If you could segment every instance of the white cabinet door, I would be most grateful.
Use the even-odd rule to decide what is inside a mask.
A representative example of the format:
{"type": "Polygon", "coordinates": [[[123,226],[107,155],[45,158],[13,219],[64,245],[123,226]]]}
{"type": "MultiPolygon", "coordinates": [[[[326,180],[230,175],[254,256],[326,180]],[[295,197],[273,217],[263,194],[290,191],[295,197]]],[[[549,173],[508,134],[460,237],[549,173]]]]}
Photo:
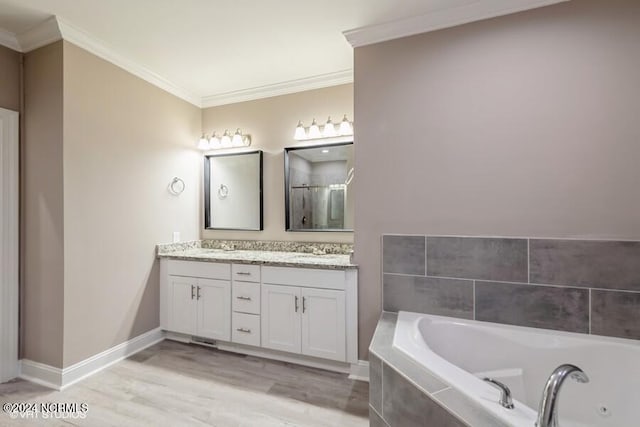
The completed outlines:
{"type": "Polygon", "coordinates": [[[302,353],[306,355],[341,361],[346,361],[346,325],[345,296],[344,291],[308,288],[301,289],[302,299],[302,353]]]}
{"type": "Polygon", "coordinates": [[[169,276],[169,289],[170,295],[168,299],[169,303],[168,330],[175,332],[187,334],[194,334],[196,330],[196,293],[197,279],[188,277],[173,276],[169,276]]]}
{"type": "Polygon", "coordinates": [[[300,288],[288,286],[269,285],[263,284],[261,302],[262,306],[261,315],[261,329],[262,347],[295,353],[301,353],[301,307],[300,288]]]}
{"type": "Polygon", "coordinates": [[[222,280],[198,279],[196,295],[198,309],[197,320],[196,335],[201,337],[221,340],[226,341],[230,341],[231,337],[231,282],[222,280]]]}

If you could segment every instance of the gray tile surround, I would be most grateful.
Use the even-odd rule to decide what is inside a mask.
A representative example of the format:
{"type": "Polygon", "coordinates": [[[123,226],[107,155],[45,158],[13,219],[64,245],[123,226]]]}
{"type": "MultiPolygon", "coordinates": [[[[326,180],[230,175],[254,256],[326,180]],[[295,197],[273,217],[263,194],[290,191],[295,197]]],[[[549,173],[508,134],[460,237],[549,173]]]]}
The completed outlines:
{"type": "Polygon", "coordinates": [[[390,274],[383,274],[384,310],[395,312],[402,310],[469,319],[473,319],[473,280],[450,279],[416,276],[402,276],[390,274]]]}
{"type": "Polygon", "coordinates": [[[549,329],[640,339],[640,242],[482,237],[430,236],[414,235],[409,236],[383,235],[383,308],[388,311],[410,311],[549,329]],[[604,290],[629,292],[605,292],[604,290]]]}
{"type": "Polygon", "coordinates": [[[515,282],[528,282],[527,239],[497,238],[447,237],[437,237],[427,236],[427,271],[429,276],[515,282]]]}
{"type": "Polygon", "coordinates": [[[382,360],[373,354],[369,354],[369,403],[378,413],[382,413],[382,360]]]}
{"type": "Polygon", "coordinates": [[[531,282],[536,283],[585,287],[640,291],[640,242],[614,241],[561,240],[532,239],[530,243],[531,259],[531,282]]]}
{"type": "Polygon", "coordinates": [[[592,334],[626,338],[640,339],[640,293],[610,291],[606,290],[591,290],[591,306],[592,310],[591,329],[592,334]]]}
{"type": "Polygon", "coordinates": [[[390,426],[397,427],[435,426],[442,427],[463,427],[466,425],[453,416],[445,409],[419,390],[393,368],[383,363],[383,418],[390,426]]]}
{"type": "Polygon", "coordinates": [[[369,427],[389,427],[389,426],[374,409],[370,406],[369,411],[369,427]]]}
{"type": "Polygon", "coordinates": [[[425,275],[425,236],[407,236],[385,235],[383,238],[383,271],[387,273],[408,274],[425,275]]]}
{"type": "Polygon", "coordinates": [[[477,281],[475,287],[476,309],[476,320],[514,325],[584,333],[589,333],[589,291],[585,289],[542,286],[527,284],[501,283],[477,281]]]}

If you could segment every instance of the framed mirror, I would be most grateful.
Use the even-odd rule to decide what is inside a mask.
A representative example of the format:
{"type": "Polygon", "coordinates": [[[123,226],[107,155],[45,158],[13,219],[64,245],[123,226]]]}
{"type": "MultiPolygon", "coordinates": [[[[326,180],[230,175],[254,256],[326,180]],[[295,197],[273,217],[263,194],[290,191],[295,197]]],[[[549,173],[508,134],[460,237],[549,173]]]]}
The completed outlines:
{"type": "Polygon", "coordinates": [[[262,185],[263,154],[261,150],[248,152],[212,155],[205,156],[204,174],[205,218],[205,229],[240,230],[263,230],[263,206],[262,185]]]}
{"type": "Polygon", "coordinates": [[[287,231],[353,231],[353,197],[350,193],[351,188],[350,184],[354,175],[353,154],[353,141],[333,144],[285,148],[285,218],[287,231]]]}

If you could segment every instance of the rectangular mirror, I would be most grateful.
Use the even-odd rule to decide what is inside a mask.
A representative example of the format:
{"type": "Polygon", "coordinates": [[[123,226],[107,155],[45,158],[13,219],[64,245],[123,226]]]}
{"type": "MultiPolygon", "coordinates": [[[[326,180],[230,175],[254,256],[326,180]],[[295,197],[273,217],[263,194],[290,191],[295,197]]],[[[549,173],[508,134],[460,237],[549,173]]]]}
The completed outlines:
{"type": "Polygon", "coordinates": [[[210,229],[243,230],[263,230],[262,166],[263,162],[262,150],[247,152],[205,156],[204,180],[205,196],[205,228],[210,229]]]}
{"type": "Polygon", "coordinates": [[[354,174],[353,163],[353,141],[344,143],[285,148],[285,218],[287,231],[353,231],[353,196],[349,194],[351,180],[354,174]]]}

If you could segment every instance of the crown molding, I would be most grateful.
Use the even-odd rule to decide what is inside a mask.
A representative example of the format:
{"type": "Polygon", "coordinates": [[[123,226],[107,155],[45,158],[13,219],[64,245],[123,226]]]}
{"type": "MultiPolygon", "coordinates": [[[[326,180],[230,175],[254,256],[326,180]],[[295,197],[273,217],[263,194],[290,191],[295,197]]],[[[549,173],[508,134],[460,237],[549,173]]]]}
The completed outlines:
{"type": "Polygon", "coordinates": [[[292,80],[284,82],[246,89],[211,95],[202,98],[202,107],[205,108],[240,102],[253,100],[275,96],[339,85],[353,82],[353,70],[349,69],[336,72],[323,74],[306,78],[292,80]]]}
{"type": "Polygon", "coordinates": [[[11,49],[15,51],[21,52],[22,50],[17,40],[16,35],[6,30],[0,29],[0,45],[4,46],[11,49]]]}
{"type": "Polygon", "coordinates": [[[123,69],[157,87],[166,91],[198,107],[201,107],[201,98],[195,95],[189,91],[173,83],[137,62],[125,56],[118,53],[112,48],[105,43],[91,36],[85,32],[73,26],[57,17],[59,27],[63,39],[123,69]]]}
{"type": "Polygon", "coordinates": [[[25,32],[16,35],[16,38],[20,46],[22,52],[28,52],[57,41],[62,39],[62,37],[56,16],[52,16],[47,20],[25,32]]]}
{"type": "Polygon", "coordinates": [[[469,4],[450,9],[444,9],[422,15],[376,25],[362,27],[342,32],[349,43],[355,48],[408,36],[456,26],[476,21],[488,19],[563,2],[571,0],[476,0],[469,4]]]}

